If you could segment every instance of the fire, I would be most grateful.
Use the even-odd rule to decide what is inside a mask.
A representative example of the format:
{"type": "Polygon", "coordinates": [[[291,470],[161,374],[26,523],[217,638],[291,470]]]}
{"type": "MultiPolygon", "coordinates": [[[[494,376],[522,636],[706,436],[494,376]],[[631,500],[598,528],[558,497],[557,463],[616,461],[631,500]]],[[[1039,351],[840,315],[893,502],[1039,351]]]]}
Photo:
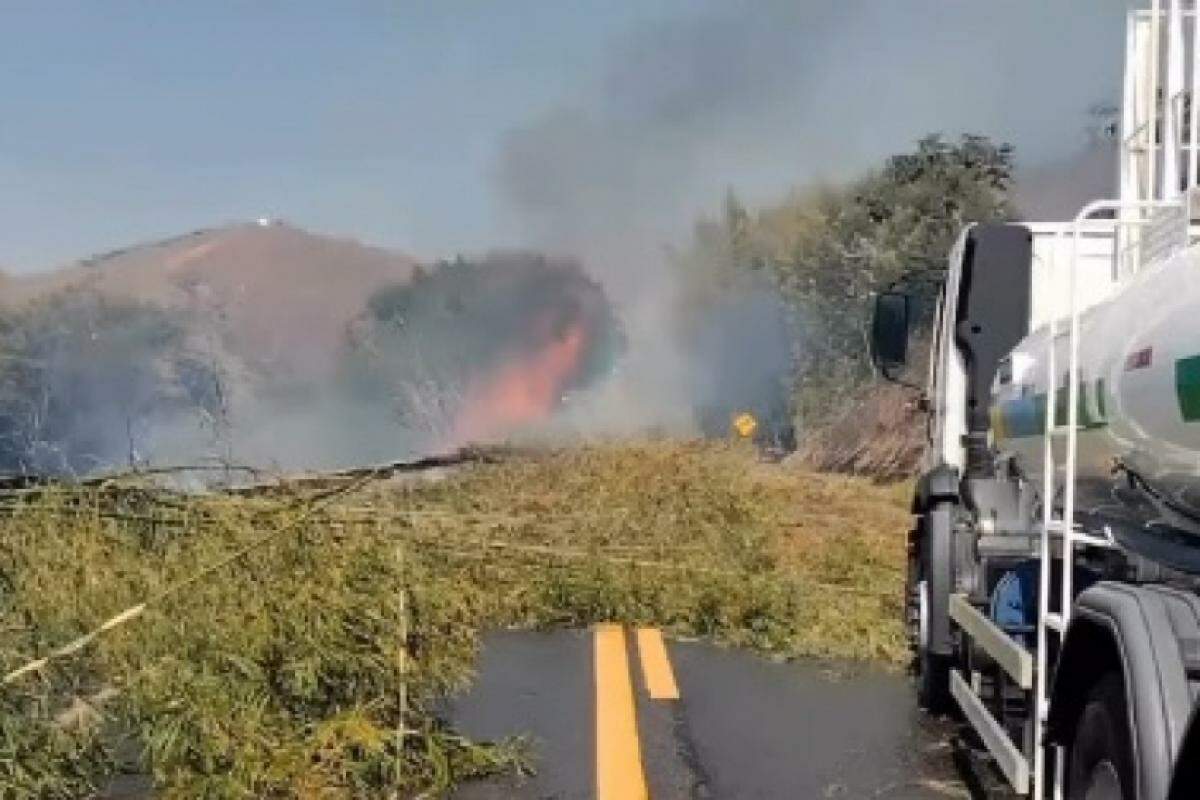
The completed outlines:
{"type": "Polygon", "coordinates": [[[582,322],[574,322],[552,341],[534,352],[503,364],[489,375],[469,387],[452,435],[452,442],[459,444],[493,438],[515,427],[545,418],[553,411],[571,380],[577,376],[586,342],[586,331],[582,322]]]}

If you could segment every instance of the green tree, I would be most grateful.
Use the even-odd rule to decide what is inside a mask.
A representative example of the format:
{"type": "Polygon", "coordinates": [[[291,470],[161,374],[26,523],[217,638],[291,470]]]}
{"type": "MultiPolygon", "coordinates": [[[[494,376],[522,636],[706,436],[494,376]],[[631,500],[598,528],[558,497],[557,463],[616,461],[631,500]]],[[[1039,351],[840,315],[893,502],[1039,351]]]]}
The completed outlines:
{"type": "MultiPolygon", "coordinates": [[[[867,341],[871,297],[879,290],[903,279],[919,276],[923,286],[934,286],[944,273],[948,252],[964,226],[973,222],[1012,218],[1013,149],[980,135],[965,135],[952,142],[934,134],[918,141],[915,151],[891,156],[881,168],[848,185],[817,187],[792,193],[784,202],[749,215],[730,192],[720,220],[702,220],[696,227],[691,247],[674,258],[683,277],[682,303],[699,306],[742,282],[768,273],[795,310],[798,330],[795,370],[798,411],[808,417],[824,415],[838,399],[870,377],[867,341]]],[[[680,315],[685,320],[697,315],[694,307],[680,315]]]]}

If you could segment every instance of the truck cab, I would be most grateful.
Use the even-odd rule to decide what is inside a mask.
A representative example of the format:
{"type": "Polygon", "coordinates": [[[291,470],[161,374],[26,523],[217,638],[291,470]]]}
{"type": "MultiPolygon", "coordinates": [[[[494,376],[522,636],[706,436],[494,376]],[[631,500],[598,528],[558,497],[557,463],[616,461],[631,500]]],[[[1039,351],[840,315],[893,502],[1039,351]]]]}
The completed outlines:
{"type": "MultiPolygon", "coordinates": [[[[930,350],[923,405],[928,411],[928,440],[913,498],[905,608],[921,703],[932,711],[959,713],[1016,795],[1121,800],[1200,797],[1200,730],[1191,722],[1200,684],[1200,272],[1200,126],[1193,97],[1200,96],[1200,14],[1176,0],[1129,13],[1120,156],[1120,197],[1090,203],[1069,223],[979,223],[964,230],[952,251],[928,339],[930,350]]],[[[907,368],[910,299],[901,291],[879,293],[872,334],[874,360],[885,376],[896,378],[907,368]]]]}

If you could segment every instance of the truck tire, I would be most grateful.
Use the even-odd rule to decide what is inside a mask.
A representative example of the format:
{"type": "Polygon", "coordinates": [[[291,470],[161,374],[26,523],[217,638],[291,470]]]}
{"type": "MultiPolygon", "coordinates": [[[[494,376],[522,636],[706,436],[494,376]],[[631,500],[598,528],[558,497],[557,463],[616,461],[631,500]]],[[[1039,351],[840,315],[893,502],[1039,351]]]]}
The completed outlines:
{"type": "Polygon", "coordinates": [[[920,706],[935,714],[941,714],[949,712],[952,706],[949,688],[949,679],[952,662],[950,657],[931,652],[928,646],[928,620],[929,610],[927,581],[920,575],[916,583],[918,595],[917,602],[920,616],[916,658],[917,700],[920,706]]]}
{"type": "Polygon", "coordinates": [[[920,515],[917,526],[910,536],[908,577],[910,616],[915,622],[913,634],[914,663],[918,704],[935,715],[952,712],[953,703],[949,688],[950,671],[954,664],[954,651],[949,639],[948,598],[952,583],[950,536],[951,504],[938,503],[920,515]]]}
{"type": "Polygon", "coordinates": [[[1134,772],[1127,711],[1122,676],[1117,672],[1109,672],[1093,685],[1075,728],[1074,740],[1070,743],[1067,776],[1067,796],[1069,800],[1134,800],[1134,772]]]}

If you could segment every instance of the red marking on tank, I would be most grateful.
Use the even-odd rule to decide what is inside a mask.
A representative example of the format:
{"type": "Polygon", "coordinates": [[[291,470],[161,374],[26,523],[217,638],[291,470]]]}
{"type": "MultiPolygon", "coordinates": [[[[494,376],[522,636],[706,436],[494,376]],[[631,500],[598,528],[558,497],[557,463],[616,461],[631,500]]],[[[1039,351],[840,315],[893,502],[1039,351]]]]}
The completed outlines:
{"type": "Polygon", "coordinates": [[[1152,347],[1145,347],[1145,348],[1132,352],[1127,357],[1125,363],[1125,371],[1131,371],[1150,367],[1152,363],[1152,347]]]}

